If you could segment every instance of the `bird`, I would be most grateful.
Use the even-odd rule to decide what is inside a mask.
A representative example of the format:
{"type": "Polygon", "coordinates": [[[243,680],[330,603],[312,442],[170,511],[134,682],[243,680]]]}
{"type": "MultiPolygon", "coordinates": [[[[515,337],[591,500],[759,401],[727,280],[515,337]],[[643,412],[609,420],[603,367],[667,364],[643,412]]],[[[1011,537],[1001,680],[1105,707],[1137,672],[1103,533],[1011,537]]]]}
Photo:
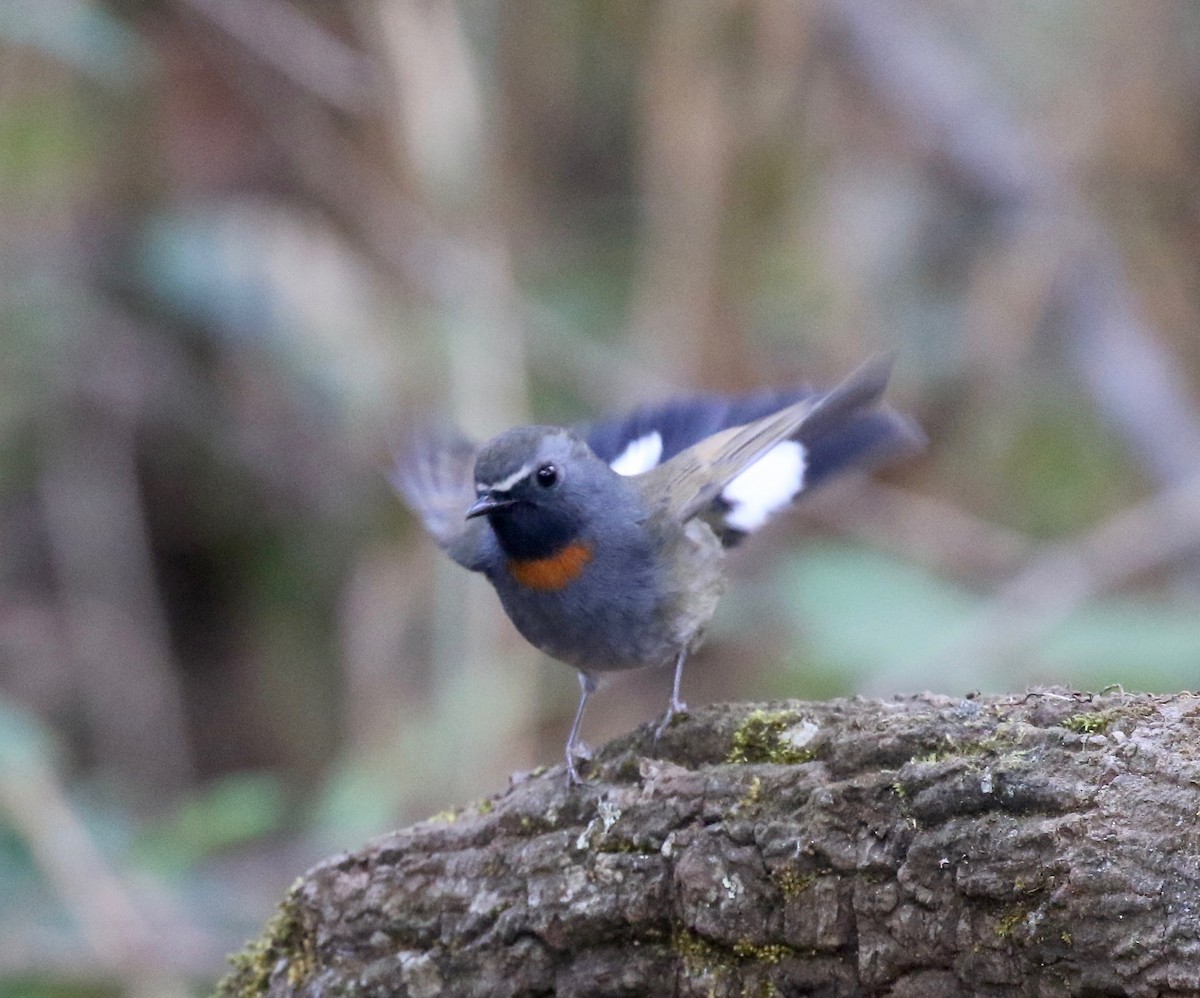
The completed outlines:
{"type": "Polygon", "coordinates": [[[565,748],[567,783],[582,783],[577,763],[588,756],[579,736],[587,702],[602,676],[615,671],[651,666],[674,666],[671,696],[656,738],[687,708],[680,696],[684,663],[700,643],[725,588],[724,553],[802,495],[837,473],[875,465],[921,448],[925,438],[914,420],[881,403],[893,362],[891,357],[872,359],[828,392],[808,388],[764,389],[740,396],[698,395],[640,408],[625,417],[572,427],[535,425],[512,428],[479,445],[449,429],[415,431],[399,452],[389,476],[394,487],[439,546],[458,564],[489,579],[515,628],[535,647],[578,670],[580,696],[565,748]]]}

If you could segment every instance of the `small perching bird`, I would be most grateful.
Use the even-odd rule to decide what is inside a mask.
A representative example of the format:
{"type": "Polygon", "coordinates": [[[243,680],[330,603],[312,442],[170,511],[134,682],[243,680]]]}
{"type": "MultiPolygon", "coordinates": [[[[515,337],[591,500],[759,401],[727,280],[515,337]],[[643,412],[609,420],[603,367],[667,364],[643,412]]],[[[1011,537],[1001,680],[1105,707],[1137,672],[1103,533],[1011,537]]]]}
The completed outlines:
{"type": "Polygon", "coordinates": [[[508,430],[479,447],[457,435],[419,434],[400,457],[391,481],[447,554],[465,568],[486,574],[519,632],[537,648],[578,669],[582,693],[566,745],[567,776],[576,784],[579,731],[586,703],[602,672],[675,663],[672,693],[659,733],[681,711],[680,686],[684,661],[700,641],[724,588],[723,551],[815,485],[838,472],[875,463],[921,447],[924,437],[913,421],[880,404],[891,362],[876,360],[824,395],[805,389],[764,391],[737,398],[702,396],[639,410],[625,419],[575,428],[528,426],[508,430]]]}

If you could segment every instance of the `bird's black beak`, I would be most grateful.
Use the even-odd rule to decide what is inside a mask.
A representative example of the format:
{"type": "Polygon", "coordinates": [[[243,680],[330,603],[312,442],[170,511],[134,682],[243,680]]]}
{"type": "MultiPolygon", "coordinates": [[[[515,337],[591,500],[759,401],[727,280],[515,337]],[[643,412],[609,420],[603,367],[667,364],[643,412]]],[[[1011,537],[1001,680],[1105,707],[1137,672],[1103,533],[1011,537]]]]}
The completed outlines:
{"type": "Polygon", "coordinates": [[[465,518],[469,519],[488,514],[494,511],[512,506],[517,501],[509,497],[500,497],[493,493],[486,493],[478,498],[466,511],[465,518]]]}

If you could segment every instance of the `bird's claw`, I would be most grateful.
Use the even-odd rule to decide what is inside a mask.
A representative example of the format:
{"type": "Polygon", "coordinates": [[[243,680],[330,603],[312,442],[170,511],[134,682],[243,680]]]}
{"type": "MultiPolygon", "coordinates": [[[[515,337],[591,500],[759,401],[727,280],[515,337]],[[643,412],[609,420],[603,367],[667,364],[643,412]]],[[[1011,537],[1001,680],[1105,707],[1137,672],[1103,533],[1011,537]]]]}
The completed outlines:
{"type": "Polygon", "coordinates": [[[678,700],[672,700],[665,715],[655,730],[654,737],[656,743],[671,725],[676,716],[684,716],[689,712],[686,703],[678,700]]]}
{"type": "Polygon", "coordinates": [[[583,741],[577,741],[568,747],[566,758],[566,764],[568,780],[568,785],[572,787],[588,785],[590,781],[583,779],[579,774],[576,762],[589,762],[593,757],[593,752],[583,741]]]}

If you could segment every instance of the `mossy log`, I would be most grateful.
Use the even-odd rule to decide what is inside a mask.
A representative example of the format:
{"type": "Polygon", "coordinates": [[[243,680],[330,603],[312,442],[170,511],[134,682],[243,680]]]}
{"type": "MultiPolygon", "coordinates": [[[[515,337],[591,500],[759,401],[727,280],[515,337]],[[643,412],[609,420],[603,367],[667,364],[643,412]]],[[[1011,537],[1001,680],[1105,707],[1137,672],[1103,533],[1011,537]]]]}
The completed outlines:
{"type": "Polygon", "coordinates": [[[568,789],[561,767],[514,780],[508,791],[447,817],[435,818],[319,864],[297,883],[264,935],[235,960],[237,970],[221,985],[224,996],[761,996],[1171,996],[1200,995],[1200,698],[1043,690],[1025,695],[957,699],[928,695],[886,702],[862,699],[705,707],[682,718],[655,744],[650,725],[608,745],[590,765],[590,785],[568,789]]]}

